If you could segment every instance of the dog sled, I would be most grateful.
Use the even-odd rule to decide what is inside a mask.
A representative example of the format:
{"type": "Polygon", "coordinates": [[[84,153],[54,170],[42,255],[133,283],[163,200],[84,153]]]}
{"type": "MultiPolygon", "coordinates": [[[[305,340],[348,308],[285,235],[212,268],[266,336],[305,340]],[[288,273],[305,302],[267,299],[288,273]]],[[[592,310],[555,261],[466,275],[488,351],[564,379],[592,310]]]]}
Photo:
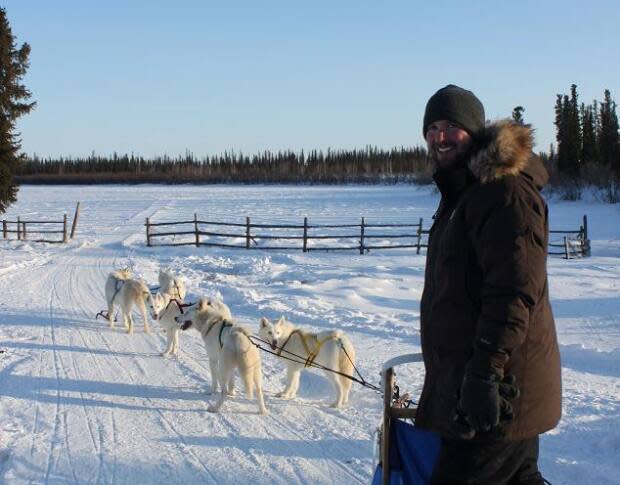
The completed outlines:
{"type": "Polygon", "coordinates": [[[379,434],[380,461],[376,468],[372,483],[374,485],[398,485],[402,484],[421,485],[430,483],[431,474],[438,455],[440,444],[439,434],[419,429],[405,420],[413,421],[416,415],[417,407],[409,405],[408,395],[400,396],[394,378],[395,374],[394,367],[408,363],[422,362],[422,353],[417,353],[398,356],[385,362],[381,371],[384,404],[382,429],[379,434]]]}

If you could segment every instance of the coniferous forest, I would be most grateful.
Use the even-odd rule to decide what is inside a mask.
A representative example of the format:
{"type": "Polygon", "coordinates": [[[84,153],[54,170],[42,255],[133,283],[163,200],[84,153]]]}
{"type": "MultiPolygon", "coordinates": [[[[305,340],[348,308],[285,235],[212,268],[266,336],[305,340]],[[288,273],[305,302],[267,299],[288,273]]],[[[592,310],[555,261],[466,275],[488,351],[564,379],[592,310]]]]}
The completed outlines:
{"type": "MultiPolygon", "coordinates": [[[[16,171],[16,181],[23,183],[309,183],[361,183],[410,182],[427,183],[431,181],[432,167],[427,158],[426,148],[420,147],[404,147],[387,149],[368,146],[364,149],[299,152],[290,151],[266,152],[250,155],[232,152],[198,158],[190,152],[175,157],[163,156],[149,159],[131,154],[104,156],[93,154],[84,158],[40,158],[36,156],[24,159],[16,171]]],[[[603,188],[609,201],[618,201],[620,194],[618,188],[620,177],[620,151],[616,105],[609,90],[604,91],[603,100],[586,104],[578,100],[577,86],[572,84],[569,93],[557,95],[555,106],[556,143],[540,154],[550,173],[552,186],[561,189],[563,198],[578,199],[585,184],[603,188]]],[[[516,122],[527,123],[526,108],[517,105],[512,112],[512,117],[516,122]]]]}

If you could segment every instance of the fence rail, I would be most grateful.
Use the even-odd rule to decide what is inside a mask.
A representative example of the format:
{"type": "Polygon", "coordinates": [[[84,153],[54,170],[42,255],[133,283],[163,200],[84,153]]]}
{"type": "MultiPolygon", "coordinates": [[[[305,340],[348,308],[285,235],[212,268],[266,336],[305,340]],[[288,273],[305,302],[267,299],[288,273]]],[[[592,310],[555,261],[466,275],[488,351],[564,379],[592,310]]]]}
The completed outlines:
{"type": "Polygon", "coordinates": [[[590,241],[588,237],[588,226],[587,215],[583,215],[582,224],[577,230],[549,230],[550,238],[548,254],[553,255],[560,255],[567,259],[579,257],[586,257],[591,255],[591,250],[590,241]],[[559,234],[562,239],[558,241],[552,238],[554,234],[559,234]],[[557,248],[563,249],[559,252],[557,248]]]}
{"type": "Polygon", "coordinates": [[[80,208],[80,204],[78,201],[76,208],[70,233],[68,231],[67,213],[63,214],[63,220],[27,220],[17,216],[16,220],[2,220],[2,231],[3,239],[10,239],[9,234],[17,234],[17,240],[29,240],[34,242],[57,243],[66,243],[74,237],[78,221],[80,208]],[[50,239],[40,238],[30,239],[34,235],[42,235],[52,234],[62,234],[62,239],[50,239]],[[61,226],[61,228],[56,230],[52,229],[48,230],[40,228],[40,226],[52,225],[61,226]]]}
{"type": "Polygon", "coordinates": [[[373,249],[415,248],[418,253],[427,246],[422,236],[429,233],[423,229],[423,218],[416,223],[385,223],[375,224],[369,223],[362,217],[360,224],[310,224],[306,217],[302,224],[281,223],[277,224],[252,223],[248,216],[245,223],[232,223],[217,221],[200,220],[195,213],[192,221],[166,222],[151,222],[148,217],[145,222],[147,246],[177,246],[186,245],[269,250],[300,250],[304,252],[315,251],[341,251],[354,250],[363,255],[373,249]],[[193,230],[174,230],[166,229],[160,233],[155,230],[162,226],[179,226],[193,224],[193,230]],[[409,243],[393,243],[394,240],[410,239],[409,243]],[[210,226],[227,226],[228,229],[220,230],[210,226]],[[235,228],[244,229],[235,233],[235,228]],[[372,244],[373,240],[383,242],[372,244]],[[187,240],[189,236],[193,236],[191,241],[187,240]],[[406,232],[406,228],[410,228],[410,232],[406,232]]]}
{"type": "MultiPolygon", "coordinates": [[[[428,229],[424,229],[422,217],[417,223],[367,223],[364,217],[359,224],[309,224],[308,218],[304,218],[303,224],[276,224],[252,223],[249,217],[242,223],[200,220],[195,213],[193,220],[158,222],[152,222],[146,217],[146,246],[197,246],[249,249],[274,250],[329,251],[358,251],[361,255],[378,249],[415,249],[419,255],[422,248],[427,248],[428,229]],[[190,225],[194,228],[174,231],[169,226],[190,225]],[[165,230],[157,233],[156,228],[166,226],[165,230]],[[223,226],[229,229],[219,230],[215,228],[223,226]],[[273,245],[277,241],[283,241],[281,245],[273,245]],[[347,230],[342,234],[337,230],[347,230]],[[235,232],[235,228],[244,230],[235,232]]],[[[563,255],[566,259],[590,255],[590,242],[588,238],[587,216],[583,215],[583,225],[574,230],[550,230],[549,255],[563,255]],[[562,235],[560,240],[553,239],[555,235],[562,235]]]]}

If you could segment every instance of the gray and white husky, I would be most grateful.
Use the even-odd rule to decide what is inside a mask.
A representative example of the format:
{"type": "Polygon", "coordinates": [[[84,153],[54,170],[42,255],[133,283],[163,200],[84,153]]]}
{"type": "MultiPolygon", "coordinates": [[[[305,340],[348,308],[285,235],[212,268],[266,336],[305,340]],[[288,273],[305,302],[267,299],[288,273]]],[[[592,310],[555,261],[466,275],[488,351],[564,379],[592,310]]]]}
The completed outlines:
{"type": "Polygon", "coordinates": [[[330,406],[339,408],[347,404],[352,380],[340,374],[352,376],[355,359],[355,351],[353,345],[345,334],[339,330],[314,333],[297,328],[283,316],[274,323],[263,317],[260,321],[259,330],[260,337],[269,343],[278,356],[282,358],[287,368],[287,383],[285,389],[276,396],[288,399],[294,398],[298,391],[301,370],[315,363],[326,368],[338,371],[341,374],[325,371],[327,378],[336,388],[336,399],[330,406]]]}

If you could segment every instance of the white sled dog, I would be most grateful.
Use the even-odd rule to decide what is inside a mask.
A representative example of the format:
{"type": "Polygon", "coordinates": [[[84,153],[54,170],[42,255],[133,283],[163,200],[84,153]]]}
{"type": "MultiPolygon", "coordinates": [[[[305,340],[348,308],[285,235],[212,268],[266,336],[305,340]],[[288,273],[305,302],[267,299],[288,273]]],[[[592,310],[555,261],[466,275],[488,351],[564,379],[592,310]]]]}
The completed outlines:
{"type": "MultiPolygon", "coordinates": [[[[167,335],[167,347],[161,355],[165,356],[178,354],[179,348],[179,340],[181,329],[175,319],[180,316],[192,306],[186,307],[184,303],[173,297],[167,293],[158,293],[153,296],[153,306],[151,309],[154,319],[158,320],[167,335]]],[[[225,318],[232,320],[232,318],[229,307],[221,301],[217,300],[205,299],[207,303],[212,309],[214,313],[219,313],[225,318]]]]}
{"type": "Polygon", "coordinates": [[[129,271],[125,269],[118,271],[112,272],[108,277],[106,282],[105,289],[106,298],[108,309],[107,317],[111,327],[114,327],[115,321],[114,312],[117,305],[119,305],[124,324],[129,334],[133,334],[133,320],[131,313],[134,306],[137,306],[141,313],[144,321],[145,332],[150,332],[146,308],[147,303],[153,308],[152,296],[148,288],[145,283],[139,280],[131,279],[129,271]]]}
{"type": "Polygon", "coordinates": [[[160,269],[158,276],[159,288],[159,293],[165,294],[169,294],[172,298],[176,298],[180,300],[184,300],[186,295],[186,287],[184,279],[177,276],[168,270],[164,269],[160,269]]]}
{"type": "Polygon", "coordinates": [[[183,330],[193,327],[200,332],[206,347],[212,375],[212,391],[221,390],[217,402],[209,407],[209,412],[218,412],[223,404],[227,395],[232,393],[233,372],[238,369],[245,386],[247,397],[252,400],[255,391],[260,413],[267,414],[262,389],[262,374],[261,361],[258,349],[251,341],[249,330],[236,324],[230,319],[224,316],[212,307],[207,300],[201,299],[197,305],[175,319],[183,330]]]}
{"type": "MultiPolygon", "coordinates": [[[[352,376],[355,359],[355,351],[352,344],[345,334],[340,331],[326,331],[314,333],[298,329],[282,316],[277,322],[273,323],[263,317],[260,322],[259,334],[262,339],[268,342],[279,357],[283,358],[287,368],[287,383],[285,389],[276,396],[288,399],[295,397],[298,390],[301,370],[315,363],[346,375],[352,376]]],[[[336,399],[330,406],[339,408],[347,404],[352,381],[342,375],[331,372],[325,371],[327,378],[334,384],[337,393],[336,399]]]]}
{"type": "Polygon", "coordinates": [[[131,278],[131,272],[127,267],[122,269],[113,271],[107,277],[105,285],[105,294],[107,306],[107,315],[102,312],[98,313],[108,320],[113,327],[115,320],[115,306],[119,304],[118,295],[121,288],[125,281],[131,278]]]}

